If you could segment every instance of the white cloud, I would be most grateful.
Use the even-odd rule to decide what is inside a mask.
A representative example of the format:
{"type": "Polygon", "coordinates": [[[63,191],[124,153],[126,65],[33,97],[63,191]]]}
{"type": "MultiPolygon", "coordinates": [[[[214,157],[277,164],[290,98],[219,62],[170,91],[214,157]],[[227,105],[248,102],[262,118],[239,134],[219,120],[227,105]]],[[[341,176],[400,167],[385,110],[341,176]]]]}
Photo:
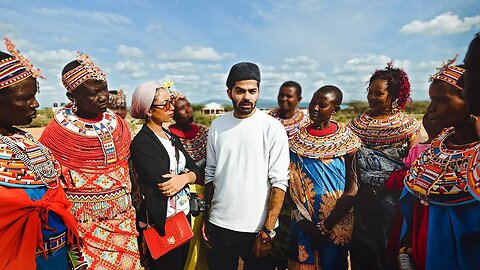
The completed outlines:
{"type": "Polygon", "coordinates": [[[387,63],[391,61],[391,58],[385,55],[367,54],[367,55],[356,58],[351,59],[341,66],[335,66],[333,70],[333,74],[345,75],[349,74],[368,73],[372,73],[376,69],[380,68],[385,67],[387,63]]]}
{"type": "Polygon", "coordinates": [[[171,71],[169,72],[176,71],[176,72],[183,71],[190,71],[194,68],[194,64],[191,62],[164,62],[166,63],[162,63],[152,64],[152,67],[159,70],[164,71],[171,71]]]}
{"type": "Polygon", "coordinates": [[[63,16],[68,17],[71,21],[74,17],[75,21],[77,19],[89,21],[93,21],[107,25],[118,25],[131,24],[131,20],[127,17],[122,15],[113,13],[96,11],[85,10],[66,8],[56,8],[58,9],[50,8],[41,8],[35,11],[41,15],[50,16],[63,16]]]}
{"type": "Polygon", "coordinates": [[[466,17],[462,20],[459,16],[451,12],[447,12],[437,16],[429,21],[415,20],[403,26],[400,30],[401,33],[408,34],[418,34],[437,35],[456,34],[466,32],[475,27],[480,27],[480,15],[475,16],[471,17],[466,17]]]}
{"type": "Polygon", "coordinates": [[[148,74],[145,70],[145,65],[143,62],[131,61],[122,61],[120,62],[115,63],[114,68],[117,71],[121,73],[126,74],[132,78],[134,79],[143,77],[144,76],[148,74]]]}
{"type": "Polygon", "coordinates": [[[161,32],[162,30],[162,26],[159,24],[151,24],[153,25],[148,25],[145,31],[150,34],[156,32],[161,32]]]}
{"type": "Polygon", "coordinates": [[[285,58],[284,60],[285,64],[283,65],[282,66],[282,70],[300,70],[315,71],[318,65],[317,61],[306,56],[297,56],[299,57],[291,58],[285,58]]]}
{"type": "Polygon", "coordinates": [[[209,47],[197,47],[187,46],[183,48],[178,52],[173,54],[162,54],[158,56],[159,59],[166,60],[193,61],[218,61],[232,58],[236,55],[232,53],[220,53],[216,52],[213,48],[209,47]]]}
{"type": "Polygon", "coordinates": [[[117,47],[117,55],[124,57],[136,57],[140,58],[143,57],[143,51],[136,47],[132,47],[121,44],[117,47]]]}
{"type": "Polygon", "coordinates": [[[56,35],[53,37],[53,41],[55,41],[57,43],[70,43],[74,40],[70,37],[64,36],[60,36],[56,35]]]}
{"type": "Polygon", "coordinates": [[[164,76],[166,80],[170,80],[174,82],[176,84],[184,84],[182,85],[189,84],[195,84],[200,81],[200,76],[198,75],[193,75],[175,74],[176,75],[170,74],[168,74],[164,76]]]}
{"type": "MultiPolygon", "coordinates": [[[[381,54],[368,54],[347,60],[343,65],[337,65],[333,68],[330,80],[325,80],[329,84],[333,84],[339,87],[344,92],[345,100],[353,101],[354,100],[366,100],[366,92],[367,82],[375,70],[385,68],[388,62],[392,61],[391,57],[381,54]]],[[[410,66],[413,66],[409,60],[393,60],[394,67],[403,68],[409,75],[411,81],[412,76],[409,72],[410,66]]]]}
{"type": "Polygon", "coordinates": [[[3,35],[11,33],[15,31],[15,26],[13,24],[2,22],[0,22],[0,32],[4,34],[3,35]]]}
{"type": "Polygon", "coordinates": [[[64,49],[57,50],[37,51],[30,51],[27,55],[34,65],[41,67],[51,68],[55,68],[55,70],[61,69],[68,63],[76,59],[76,52],[64,49]]]}

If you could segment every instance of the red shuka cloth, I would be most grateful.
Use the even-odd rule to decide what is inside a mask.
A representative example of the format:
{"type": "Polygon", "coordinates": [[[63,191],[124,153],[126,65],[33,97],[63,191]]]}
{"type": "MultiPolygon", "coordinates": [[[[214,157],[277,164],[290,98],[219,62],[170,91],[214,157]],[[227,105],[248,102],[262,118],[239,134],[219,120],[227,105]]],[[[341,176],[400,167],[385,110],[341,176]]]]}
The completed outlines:
{"type": "MultiPolygon", "coordinates": [[[[69,209],[70,205],[63,190],[60,186],[55,189],[48,189],[45,195],[40,200],[32,201],[26,192],[20,188],[9,188],[0,186],[0,269],[13,270],[25,270],[36,269],[36,259],[35,255],[37,247],[42,247],[43,241],[42,232],[42,228],[48,228],[48,212],[53,211],[62,219],[69,231],[77,235],[77,224],[69,209]]],[[[70,236],[69,241],[73,241],[70,236]]]]}

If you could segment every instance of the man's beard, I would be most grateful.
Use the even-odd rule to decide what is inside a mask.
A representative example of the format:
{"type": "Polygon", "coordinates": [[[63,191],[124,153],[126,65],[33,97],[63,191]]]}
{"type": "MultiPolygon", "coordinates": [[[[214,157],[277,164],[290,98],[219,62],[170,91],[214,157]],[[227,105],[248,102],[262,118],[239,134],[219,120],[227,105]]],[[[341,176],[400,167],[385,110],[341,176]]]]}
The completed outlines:
{"type": "Polygon", "coordinates": [[[232,100],[233,108],[234,106],[234,111],[239,115],[248,115],[255,109],[256,105],[257,104],[249,101],[241,101],[238,105],[234,102],[232,100]],[[251,104],[251,107],[249,108],[244,108],[240,107],[244,104],[251,104]]]}

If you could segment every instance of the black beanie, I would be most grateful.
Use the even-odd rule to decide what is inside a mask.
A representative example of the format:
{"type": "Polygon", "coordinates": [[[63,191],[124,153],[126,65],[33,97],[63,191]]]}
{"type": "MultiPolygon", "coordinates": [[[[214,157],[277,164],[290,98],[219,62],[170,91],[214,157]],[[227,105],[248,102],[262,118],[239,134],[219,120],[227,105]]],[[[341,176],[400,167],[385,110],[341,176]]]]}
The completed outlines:
{"type": "Polygon", "coordinates": [[[261,81],[260,71],[258,66],[256,64],[248,62],[243,62],[233,65],[230,71],[226,82],[226,86],[230,89],[234,86],[237,81],[248,80],[255,80],[259,82],[261,81]]]}

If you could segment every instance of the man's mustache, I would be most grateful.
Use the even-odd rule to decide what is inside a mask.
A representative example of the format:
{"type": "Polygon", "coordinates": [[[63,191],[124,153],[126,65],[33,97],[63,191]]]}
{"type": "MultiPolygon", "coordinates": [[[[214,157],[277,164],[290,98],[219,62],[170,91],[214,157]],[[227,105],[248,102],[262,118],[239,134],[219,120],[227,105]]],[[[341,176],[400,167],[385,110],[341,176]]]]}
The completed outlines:
{"type": "Polygon", "coordinates": [[[240,107],[242,105],[252,105],[253,107],[253,103],[249,101],[243,101],[239,103],[240,107]]]}

